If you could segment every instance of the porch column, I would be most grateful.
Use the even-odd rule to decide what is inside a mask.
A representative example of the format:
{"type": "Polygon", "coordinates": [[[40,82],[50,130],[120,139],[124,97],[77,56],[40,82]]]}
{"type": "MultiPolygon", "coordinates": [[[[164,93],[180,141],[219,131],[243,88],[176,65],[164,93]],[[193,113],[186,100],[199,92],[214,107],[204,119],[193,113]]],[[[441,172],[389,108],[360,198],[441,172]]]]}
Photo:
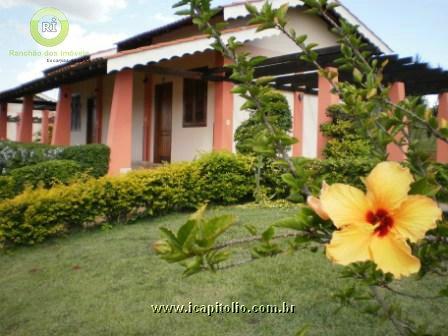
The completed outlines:
{"type": "Polygon", "coordinates": [[[103,79],[104,78],[100,77],[97,79],[96,94],[96,108],[95,129],[95,137],[96,143],[101,144],[102,142],[102,135],[103,113],[103,79]]]}
{"type": "Polygon", "coordinates": [[[24,97],[22,108],[22,112],[20,116],[17,138],[18,141],[24,143],[32,143],[32,137],[33,115],[33,95],[29,95],[24,97]]]}
{"type": "Polygon", "coordinates": [[[4,102],[0,103],[0,141],[8,139],[7,138],[7,108],[8,104],[7,102],[4,102]]]}
{"type": "Polygon", "coordinates": [[[303,101],[304,95],[300,92],[294,94],[294,104],[293,127],[293,136],[299,140],[299,142],[293,145],[293,156],[297,157],[302,155],[303,137],[303,101]]]}
{"type": "Polygon", "coordinates": [[[143,137],[143,161],[150,161],[150,157],[152,133],[152,115],[153,93],[153,83],[152,74],[148,73],[144,81],[144,114],[143,137]]]}
{"type": "Polygon", "coordinates": [[[62,85],[59,90],[59,96],[57,104],[52,140],[52,145],[59,145],[66,146],[70,145],[71,129],[71,92],[70,87],[66,85],[62,85]]]}
{"type": "MultiPolygon", "coordinates": [[[[317,139],[317,157],[322,159],[324,149],[326,145],[327,139],[321,131],[320,126],[330,121],[331,120],[327,113],[328,108],[332,105],[339,103],[339,95],[332,93],[332,83],[327,79],[319,74],[318,83],[318,115],[317,132],[318,136],[317,139]]],[[[337,69],[329,67],[325,69],[337,74],[337,69]]],[[[336,76],[333,80],[335,82],[339,81],[336,76]]]]}
{"type": "Polygon", "coordinates": [[[42,111],[41,126],[41,143],[44,144],[48,144],[49,142],[49,112],[48,110],[44,110],[42,111]]]}
{"type": "MultiPolygon", "coordinates": [[[[405,82],[394,82],[391,87],[389,93],[389,98],[392,103],[396,104],[405,99],[406,95],[405,94],[405,82]]],[[[394,161],[404,161],[406,157],[404,153],[401,151],[400,147],[392,143],[387,146],[387,151],[389,155],[389,160],[394,161]]],[[[398,140],[400,136],[398,134],[397,138],[398,140]]]]}
{"type": "MultiPolygon", "coordinates": [[[[448,92],[444,92],[439,95],[439,101],[438,116],[439,120],[444,119],[448,121],[448,92]]],[[[437,162],[444,163],[448,163],[448,144],[442,140],[438,139],[437,142],[437,155],[436,153],[437,162]]]]}
{"type": "Polygon", "coordinates": [[[132,153],[132,121],[133,99],[133,70],[128,69],[120,71],[116,76],[115,79],[110,117],[107,143],[111,150],[109,170],[109,175],[117,175],[120,173],[125,172],[131,169],[132,153]]]}
{"type": "MultiPolygon", "coordinates": [[[[220,82],[215,82],[215,110],[214,121],[213,144],[213,150],[226,150],[232,152],[233,148],[233,95],[231,91],[233,88],[233,82],[222,81],[220,82]]],[[[229,63],[221,54],[217,54],[216,65],[218,67],[222,67],[229,63]]]]}

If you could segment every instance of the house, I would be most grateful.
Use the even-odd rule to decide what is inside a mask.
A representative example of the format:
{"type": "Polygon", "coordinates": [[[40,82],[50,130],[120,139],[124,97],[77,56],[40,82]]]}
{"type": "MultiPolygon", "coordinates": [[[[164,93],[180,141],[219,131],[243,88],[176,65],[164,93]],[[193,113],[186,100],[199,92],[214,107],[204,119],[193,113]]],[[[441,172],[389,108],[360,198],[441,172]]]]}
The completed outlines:
{"type": "MultiPolygon", "coordinates": [[[[142,164],[191,160],[199,153],[215,150],[234,150],[233,135],[236,129],[249,115],[240,109],[244,101],[231,93],[233,85],[223,69],[227,61],[210,47],[211,41],[193,26],[191,18],[184,18],[172,23],[116,43],[116,48],[95,53],[46,70],[43,77],[15,88],[0,93],[0,138],[5,136],[2,126],[7,114],[6,102],[23,97],[22,130],[17,136],[18,141],[30,142],[33,95],[54,88],[60,88],[51,143],[59,145],[71,145],[91,143],[104,143],[111,147],[110,175],[122,173],[142,164]]],[[[257,33],[255,26],[249,24],[244,2],[223,6],[213,19],[214,22],[226,21],[229,25],[223,33],[224,38],[232,36],[244,44],[243,50],[270,58],[255,72],[260,75],[276,75],[274,86],[284,94],[294,115],[294,134],[301,142],[293,147],[293,154],[319,158],[326,141],[319,130],[319,125],[327,120],[326,111],[328,106],[338,101],[338,97],[331,93],[330,84],[308,65],[298,59],[298,48],[277,30],[272,29],[257,33]]],[[[388,46],[345,7],[335,8],[332,15],[358,25],[360,34],[378,55],[391,61],[390,71],[385,77],[392,85],[391,98],[397,101],[404,98],[405,89],[411,94],[439,93],[441,98],[441,116],[448,117],[448,95],[442,90],[447,77],[437,69],[424,68],[424,75],[419,77],[424,83],[412,80],[416,70],[423,68],[409,58],[398,58],[388,46]],[[436,72],[440,81],[432,81],[436,72]]],[[[300,34],[307,34],[309,40],[319,44],[319,58],[325,66],[331,66],[339,54],[336,36],[330,31],[328,23],[322,18],[305,14],[302,1],[289,1],[288,24],[300,34]]],[[[441,160],[448,160],[447,147],[440,147],[441,160]]],[[[400,159],[400,152],[391,147],[391,158],[400,159]]],[[[275,7],[286,1],[272,0],[275,7]]],[[[253,1],[253,5],[260,6],[264,1],[253,1]]]]}
{"type": "MultiPolygon", "coordinates": [[[[40,142],[45,144],[49,142],[49,134],[48,130],[44,135],[42,132],[42,128],[48,129],[49,126],[54,118],[53,113],[56,107],[56,100],[49,96],[42,93],[38,93],[34,97],[32,132],[32,142],[40,142]]],[[[19,99],[15,101],[7,103],[7,112],[8,110],[7,121],[6,135],[3,139],[14,141],[17,139],[20,128],[20,118],[23,108],[23,101],[19,99]]]]}

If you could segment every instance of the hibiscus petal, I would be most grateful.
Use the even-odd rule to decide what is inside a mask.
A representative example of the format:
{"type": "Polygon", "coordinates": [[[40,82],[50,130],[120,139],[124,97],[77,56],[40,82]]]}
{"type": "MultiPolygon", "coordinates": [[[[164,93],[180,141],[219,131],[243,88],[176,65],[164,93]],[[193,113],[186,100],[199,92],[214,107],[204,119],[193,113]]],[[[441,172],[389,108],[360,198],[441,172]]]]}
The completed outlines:
{"type": "Polygon", "coordinates": [[[340,230],[334,232],[331,242],[326,246],[326,254],[329,259],[338,264],[345,265],[355,262],[359,262],[369,260],[371,260],[371,257],[369,248],[370,242],[373,236],[373,226],[369,226],[365,224],[356,224],[347,226],[346,226],[340,230]]]}
{"type": "Polygon", "coordinates": [[[335,184],[330,186],[324,191],[322,192],[321,199],[321,204],[324,211],[330,218],[336,227],[340,228],[344,225],[366,223],[366,217],[371,205],[364,193],[359,189],[343,184],[335,184]]]}
{"type": "Polygon", "coordinates": [[[394,230],[405,239],[408,239],[412,242],[416,242],[421,239],[423,239],[427,231],[436,228],[436,222],[442,218],[442,212],[435,201],[429,198],[424,196],[413,195],[408,197],[401,205],[400,207],[394,215],[394,230]]]}
{"type": "Polygon", "coordinates": [[[307,203],[308,205],[321,219],[325,220],[329,220],[329,217],[327,213],[323,210],[322,205],[320,199],[317,198],[313,196],[309,196],[307,199],[307,203]]]}
{"type": "Polygon", "coordinates": [[[393,234],[389,234],[382,237],[376,235],[372,238],[370,246],[370,251],[374,261],[382,271],[391,273],[398,279],[402,276],[406,276],[418,272],[420,268],[420,260],[412,255],[410,246],[402,239],[400,239],[393,234]]]}
{"type": "Polygon", "coordinates": [[[401,203],[405,200],[410,190],[410,185],[414,180],[408,168],[404,168],[398,162],[382,162],[377,165],[368,176],[365,181],[369,197],[377,209],[383,209],[391,211],[399,207],[401,203]]]}

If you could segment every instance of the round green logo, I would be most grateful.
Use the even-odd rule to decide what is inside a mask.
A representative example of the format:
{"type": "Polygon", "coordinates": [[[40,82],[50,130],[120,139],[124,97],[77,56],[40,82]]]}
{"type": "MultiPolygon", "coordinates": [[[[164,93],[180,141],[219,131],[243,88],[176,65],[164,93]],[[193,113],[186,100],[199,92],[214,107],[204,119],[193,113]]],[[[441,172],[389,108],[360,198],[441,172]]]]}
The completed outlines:
{"type": "Polygon", "coordinates": [[[53,47],[63,42],[68,35],[69,27],[69,23],[65,15],[60,10],[49,7],[41,9],[34,14],[30,22],[30,31],[33,38],[36,42],[46,47],[53,47]]]}

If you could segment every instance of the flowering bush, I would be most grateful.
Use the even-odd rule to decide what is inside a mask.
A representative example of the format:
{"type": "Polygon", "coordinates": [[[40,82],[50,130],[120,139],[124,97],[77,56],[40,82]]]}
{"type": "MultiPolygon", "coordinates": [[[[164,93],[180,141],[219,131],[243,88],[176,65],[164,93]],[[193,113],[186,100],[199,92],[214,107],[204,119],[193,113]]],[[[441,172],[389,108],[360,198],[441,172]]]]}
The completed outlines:
{"type": "MultiPolygon", "coordinates": [[[[392,143],[406,155],[406,166],[385,162],[378,164],[364,181],[367,192],[345,184],[334,183],[322,189],[320,199],[309,197],[310,206],[301,206],[296,216],[276,222],[259,236],[252,227],[249,231],[253,237],[247,241],[260,243],[250,251],[253,258],[268,257],[286,252],[277,240],[293,237],[287,246],[294,251],[305,246],[315,251],[326,245],[327,256],[332,260],[345,266],[342,276],[356,280],[361,288],[352,287],[335,294],[335,298],[344,306],[361,300],[374,301],[374,307],[364,311],[387,317],[400,335],[427,335],[426,329],[405,317],[401,309],[386,299],[383,291],[415,298],[412,294],[401,292],[392,286],[393,280],[418,272],[421,278],[431,272],[442,276],[447,274],[448,250],[448,228],[442,220],[442,213],[433,197],[447,194],[446,177],[442,168],[434,162],[427,150],[427,142],[415,136],[420,130],[448,144],[448,124],[446,120],[438,120],[419,97],[409,98],[397,104],[388,99],[389,87],[383,84],[383,71],[388,62],[379,62],[354,26],[332,12],[339,2],[323,0],[303,0],[308,12],[323,18],[339,38],[341,56],[335,62],[342,71],[351,71],[353,75],[350,81],[337,81],[335,71],[323,67],[318,61],[317,43],[307,42],[308,36],[298,34],[287,22],[288,2],[278,8],[267,1],[260,9],[248,1],[245,6],[250,15],[250,24],[258,25],[258,31],[276,28],[301,50],[301,60],[308,62],[331,84],[334,93],[338,94],[342,101],[336,109],[357,131],[356,146],[364,150],[369,146],[376,160],[384,160],[388,157],[387,148],[392,143]],[[276,235],[277,229],[288,229],[296,232],[276,235]]],[[[225,41],[221,33],[226,24],[214,24],[210,19],[220,11],[211,7],[210,0],[181,0],[174,7],[186,7],[178,13],[191,16],[197,27],[214,40],[213,48],[231,61],[231,79],[238,84],[232,91],[246,100],[246,104],[256,106],[260,121],[265,127],[265,137],[254,145],[269,152],[273,148],[288,172],[282,179],[291,187],[293,199],[300,200],[316,191],[309,183],[309,177],[302,160],[294,162],[288,151],[289,146],[298,141],[269,121],[266,99],[273,91],[270,77],[256,78],[254,69],[266,59],[260,56],[253,57],[239,48],[243,45],[232,38],[225,41]]],[[[231,255],[224,250],[234,245],[230,242],[219,246],[211,244],[199,253],[192,250],[181,258],[186,274],[190,275],[200,271],[219,269],[221,261],[227,261],[231,255]],[[217,261],[208,261],[207,255],[220,251],[217,261]]],[[[169,239],[157,243],[156,250],[167,261],[174,250],[175,239],[169,239]]],[[[340,150],[343,146],[339,143],[331,142],[326,154],[340,150]]],[[[448,296],[448,287],[441,290],[434,298],[448,296]]],[[[212,224],[202,223],[202,230],[213,228],[212,224]]],[[[329,131],[341,131],[334,128],[329,131]]]]}

